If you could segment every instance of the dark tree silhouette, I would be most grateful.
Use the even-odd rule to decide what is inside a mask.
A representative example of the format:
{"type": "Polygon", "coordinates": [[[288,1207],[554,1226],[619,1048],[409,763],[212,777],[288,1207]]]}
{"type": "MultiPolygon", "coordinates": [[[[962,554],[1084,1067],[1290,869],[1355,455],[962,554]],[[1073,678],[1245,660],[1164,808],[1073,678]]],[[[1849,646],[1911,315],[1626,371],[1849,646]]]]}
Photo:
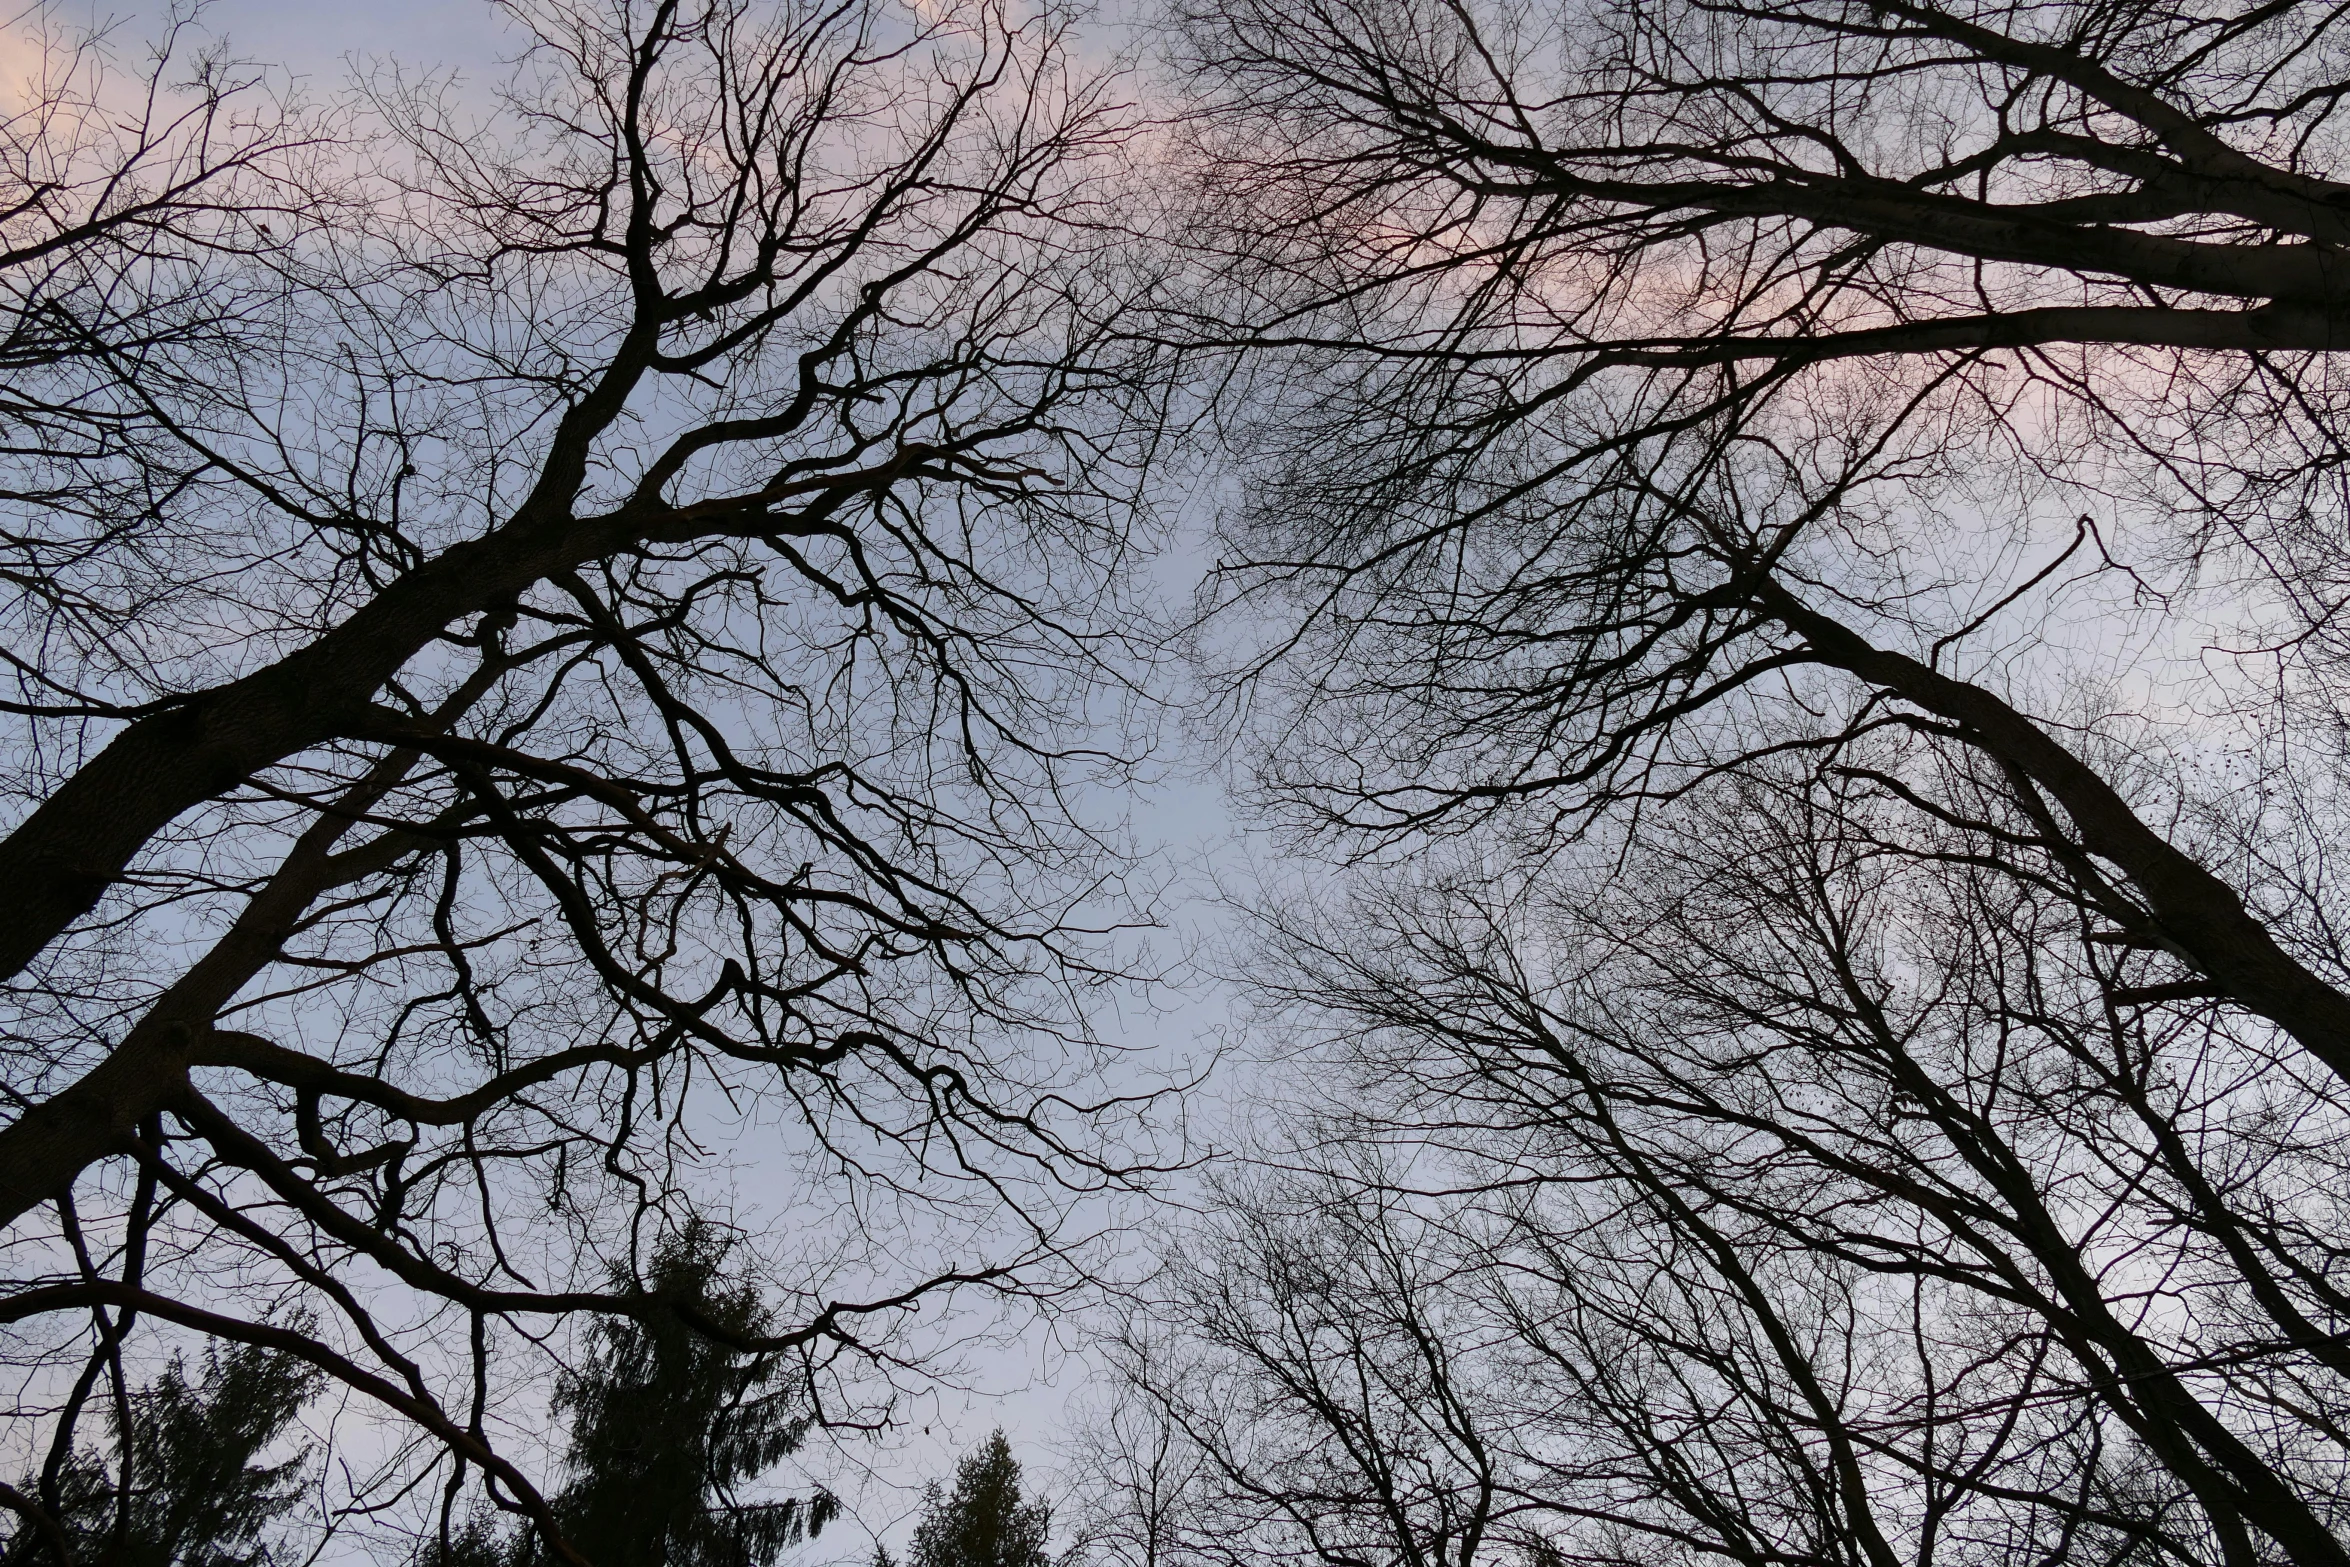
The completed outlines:
{"type": "MultiPolygon", "coordinates": [[[[790,1364],[773,1356],[745,1355],[688,1328],[672,1314],[598,1322],[588,1363],[563,1378],[555,1406],[569,1423],[568,1480],[552,1504],[568,1537],[585,1543],[597,1567],[767,1567],[786,1546],[817,1533],[837,1509],[829,1494],[755,1501],[741,1494],[802,1445],[811,1421],[808,1389],[790,1379],[790,1364]]],[[[724,1277],[728,1249],[715,1229],[693,1225],[663,1245],[646,1273],[642,1291],[655,1299],[684,1302],[734,1336],[755,1339],[771,1326],[753,1288],[724,1277]]]]}
{"type": "MultiPolygon", "coordinates": [[[[1067,1281],[1067,1202],[1129,1166],[1087,1017],[1148,911],[1085,794],[1129,765],[1119,727],[1147,655],[1129,567],[1150,540],[1135,494],[1158,440],[1157,353],[1114,324],[1149,279],[1102,217],[1126,176],[1127,108],[1071,60],[1065,17],[982,1],[910,8],[862,0],[555,0],[511,9],[519,62],[494,98],[384,70],[329,145],[237,126],[218,70],[151,134],[110,108],[14,121],[0,207],[29,237],[0,250],[0,291],[67,337],[11,379],[22,435],[0,445],[0,637],[10,669],[7,799],[0,1217],[13,1223],[0,1319],[36,1345],[21,1412],[54,1417],[60,1388],[161,1324],[293,1355],[421,1435],[389,1464],[450,1463],[574,1561],[546,1494],[501,1453],[504,1375],[526,1375],[555,1317],[587,1312],[664,1346],[683,1329],[842,1401],[846,1379],[911,1371],[910,1307],[1067,1281]],[[774,1156],[773,1315],[738,1321],[634,1282],[730,1179],[716,1144],[738,1129],[774,1156]]],[[[435,1489],[388,1471],[352,1483],[421,1498],[435,1489]]]]}
{"type": "Polygon", "coordinates": [[[1136,1319],[1125,1486],[1184,1476],[1115,1537],[1153,1561],[1736,1563],[2343,1562],[2349,1558],[2343,1105],[2350,1072],[2350,924],[2340,896],[2350,758],[2343,348],[2345,23],[2322,5],[1679,0],[1182,0],[1170,46],[1193,90],[1195,309],[1169,330],[1234,350],[1239,480],[1211,596],[1241,637],[1232,690],[1261,797],[1340,870],[1268,919],[1266,1048],[1298,1048],[1297,1115],[1165,1273],[1164,1314],[1136,1319]]]}
{"type": "MultiPolygon", "coordinates": [[[[13,528],[8,541],[17,568],[52,574],[106,535],[139,501],[98,481],[106,457],[166,488],[189,480],[202,459],[158,445],[133,402],[114,395],[116,365],[140,359],[168,378],[172,367],[266,343],[266,322],[285,285],[275,271],[299,229],[337,207],[330,156],[348,141],[348,125],[288,95],[266,70],[231,58],[178,8],[151,39],[130,38],[119,25],[76,30],[51,13],[16,18],[0,128],[0,428],[13,461],[2,494],[38,506],[36,525],[13,528]]],[[[25,712],[75,706],[79,698],[14,648],[7,667],[25,712]]],[[[49,610],[72,614],[70,602],[49,598],[49,610]]],[[[35,577],[17,585],[42,600],[35,577]]]]}
{"type": "Polygon", "coordinates": [[[2209,610],[2305,688],[2341,688],[2343,402],[2336,358],[2344,95],[2333,52],[2344,24],[2322,6],[1576,0],[1575,4],[1201,1],[1177,5],[1177,49],[1198,92],[1200,336],[1262,354],[1244,440],[1256,487],[1230,533],[1218,592],[1266,607],[1260,673],[1316,710],[1266,703],[1270,786],[1341,832],[1403,836],[1530,800],[1569,819],[1671,790],[1743,754],[1747,714],[1777,690],[1865,692],[1884,714],[1942,733],[2009,774],[2079,871],[2084,900],[2350,1075],[2350,994],[2330,935],[2167,833],[2166,815],[1997,677],[1999,614],[2048,584],[2105,568],[2104,593],[2165,594],[2172,614],[2209,610]],[[1944,548],[1980,548],[1980,571],[1935,561],[1944,548]],[[2194,590],[2224,580],[2230,603],[2192,605],[2194,590]]]}
{"type": "Polygon", "coordinates": [[[909,1549],[908,1567],[1051,1567],[1046,1547],[1051,1525],[1051,1509],[1041,1500],[1023,1500],[1020,1467],[1000,1429],[959,1462],[951,1491],[932,1483],[909,1549]]]}
{"type": "MultiPolygon", "coordinates": [[[[567,1432],[564,1485],[550,1500],[562,1532],[599,1567],[766,1567],[791,1545],[815,1536],[838,1510],[829,1492],[783,1498],[744,1495],[804,1443],[812,1424],[810,1391],[777,1356],[744,1353],[691,1328],[674,1310],[594,1323],[584,1360],[559,1378],[553,1405],[567,1432]]],[[[736,1337],[757,1337],[772,1326],[754,1285],[729,1275],[736,1239],[697,1221],[661,1243],[641,1281],[615,1280],[623,1290],[689,1313],[736,1337]]],[[[479,1509],[459,1514],[462,1486],[453,1482],[445,1490],[442,1519],[418,1560],[441,1567],[526,1567],[552,1559],[532,1523],[504,1530],[479,1509]]]]}
{"type": "Polygon", "coordinates": [[[29,1520],[20,1530],[6,1557],[11,1563],[69,1559],[134,1567],[242,1567],[270,1561],[269,1529],[297,1506],[307,1454],[297,1452],[270,1464],[256,1461],[286,1433],[323,1380],[314,1369],[287,1355],[249,1345],[206,1350],[204,1374],[190,1382],[183,1357],[176,1355],[155,1381],[110,1402],[112,1453],[52,1451],[48,1464],[24,1487],[62,1528],[50,1531],[29,1520]]]}

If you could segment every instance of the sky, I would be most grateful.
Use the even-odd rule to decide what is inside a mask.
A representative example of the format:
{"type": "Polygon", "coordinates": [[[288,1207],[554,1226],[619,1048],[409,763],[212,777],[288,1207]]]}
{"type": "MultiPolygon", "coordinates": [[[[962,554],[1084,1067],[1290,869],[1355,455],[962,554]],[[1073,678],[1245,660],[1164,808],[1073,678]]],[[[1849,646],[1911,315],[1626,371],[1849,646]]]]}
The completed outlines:
{"type": "Polygon", "coordinates": [[[204,10],[207,25],[225,34],[242,54],[283,65],[323,88],[343,76],[347,58],[394,57],[413,63],[454,66],[469,72],[491,72],[511,46],[494,6],[483,0],[317,0],[216,0],[204,10]]]}

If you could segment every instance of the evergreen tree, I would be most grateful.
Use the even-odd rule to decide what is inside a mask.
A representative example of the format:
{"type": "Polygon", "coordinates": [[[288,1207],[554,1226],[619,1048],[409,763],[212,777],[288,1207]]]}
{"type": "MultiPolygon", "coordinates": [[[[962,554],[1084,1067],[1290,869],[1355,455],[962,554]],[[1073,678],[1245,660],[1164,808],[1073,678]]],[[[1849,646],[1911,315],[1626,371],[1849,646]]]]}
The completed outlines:
{"type": "MultiPolygon", "coordinates": [[[[569,1421],[569,1481],[553,1502],[566,1536],[599,1567],[767,1567],[787,1545],[819,1531],[838,1506],[828,1494],[767,1501],[745,1501],[738,1492],[799,1447],[809,1427],[806,1406],[775,1357],[742,1354],[695,1332],[671,1311],[606,1322],[595,1329],[589,1362],[559,1385],[556,1407],[569,1421]]],[[[687,1304],[727,1331],[754,1335],[769,1324],[753,1287],[723,1277],[729,1243],[710,1227],[694,1223],[656,1251],[642,1291],[661,1302],[687,1304]]]]}
{"type": "MultiPolygon", "coordinates": [[[[202,1378],[190,1381],[184,1359],[176,1354],[156,1381],[129,1396],[127,1427],[119,1409],[112,1422],[110,1455],[82,1449],[69,1457],[52,1495],[66,1533],[79,1559],[115,1567],[255,1567],[272,1559],[264,1536],[298,1502],[305,1449],[270,1465],[254,1461],[289,1428],[321,1380],[316,1370],[287,1355],[250,1344],[207,1348],[202,1378]]],[[[9,1553],[9,1560],[43,1561],[49,1553],[27,1533],[9,1553]]]]}
{"type": "Polygon", "coordinates": [[[1051,1516],[1047,1503],[1022,1501],[1019,1467],[1000,1428],[959,1464],[952,1494],[942,1494],[935,1481],[928,1490],[925,1511],[913,1537],[909,1567],[1050,1567],[1045,1547],[1051,1516]]]}

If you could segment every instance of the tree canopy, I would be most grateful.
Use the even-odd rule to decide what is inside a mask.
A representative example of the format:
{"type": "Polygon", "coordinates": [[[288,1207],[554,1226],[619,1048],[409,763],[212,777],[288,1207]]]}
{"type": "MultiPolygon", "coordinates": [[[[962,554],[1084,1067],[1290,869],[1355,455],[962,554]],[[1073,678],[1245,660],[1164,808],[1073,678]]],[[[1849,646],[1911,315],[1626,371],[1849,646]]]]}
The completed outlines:
{"type": "MultiPolygon", "coordinates": [[[[0,137],[0,880],[1,1196],[16,1407],[48,1457],[1,1497],[52,1553],[94,1530],[259,1551],[288,1492],[291,1410],[329,1386],[377,1423],[328,1518],[449,1562],[770,1563],[831,1505],[785,1467],[810,1431],[885,1426],[968,1298],[1064,1297],[1104,1256],[1145,1257],[1114,1293],[1082,1539],[1107,1567],[1907,1567],[2146,1563],[2350,1567],[2350,917],[2337,893],[2350,840],[2350,381],[2350,19],[2306,0],[1167,0],[1131,71],[1058,5],[987,0],[531,0],[495,92],[389,66],[318,98],[180,25],[144,61],[52,25],[0,137]],[[1163,904],[1126,828],[1180,707],[1266,850],[1231,963],[1230,1092],[1163,1122],[1111,1023],[1163,904]],[[1198,1201],[1094,1247],[1090,1199],[1154,1174],[1158,1133],[1213,1125],[1198,1201]],[[1188,618],[1157,602],[1170,570],[1200,581],[1188,618]]],[[[1045,1567],[1050,1520],[998,1434],[929,1497],[909,1567],[1045,1567]]]]}
{"type": "Polygon", "coordinates": [[[135,36],[74,37],[46,12],[0,154],[0,298],[15,323],[0,441],[0,618],[9,690],[0,972],[10,984],[0,1176],[11,1272],[0,1321],[43,1345],[22,1408],[52,1418],[81,1361],[188,1335],[290,1354],[415,1434],[354,1483],[353,1519],[418,1488],[416,1463],[467,1475],[573,1562],[551,1495],[506,1456],[543,1402],[549,1335],[580,1314],[649,1354],[679,1329],[757,1361],[862,1422],[921,1361],[912,1308],[1067,1285],[1070,1206],[1149,1160],[1127,1134],[1149,1084],[1103,1085],[1096,1001],[1129,973],[1149,900],[1097,791],[1125,774],[1149,635],[1133,582],[1156,532],[1138,492],[1161,427],[1160,351],[1116,325],[1141,275],[1100,209],[1128,180],[1129,108],[1074,56],[1066,16],[983,0],[934,8],[764,0],[554,0],[511,10],[512,70],[490,85],[387,65],[316,101],[188,25],[145,76],[120,63],[135,36]],[[739,1136],[771,1153],[768,1314],[731,1319],[649,1281],[699,1214],[735,1204],[723,1146],[739,1136]]]}
{"type": "Polygon", "coordinates": [[[1249,976],[1270,1075],[1256,1147],[1127,1318],[1112,1538],[1134,1562],[1547,1563],[2342,1562],[2345,1553],[2341,1234],[2350,973],[2337,903],[2344,777],[2340,315],[2343,27],[2324,6],[1902,0],[1463,0],[1182,0],[1169,50],[1190,95],[1192,334],[1231,353],[1234,493],[1207,593],[1251,794],[1313,870],[1263,900],[1249,976]]]}

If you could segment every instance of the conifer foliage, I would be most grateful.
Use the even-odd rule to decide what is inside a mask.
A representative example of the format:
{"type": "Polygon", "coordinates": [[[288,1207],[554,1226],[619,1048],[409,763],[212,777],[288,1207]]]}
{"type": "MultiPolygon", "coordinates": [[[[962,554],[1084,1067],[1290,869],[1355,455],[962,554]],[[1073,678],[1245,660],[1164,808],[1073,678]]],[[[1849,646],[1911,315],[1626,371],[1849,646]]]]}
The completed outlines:
{"type": "MultiPolygon", "coordinates": [[[[798,1448],[810,1428],[809,1405],[779,1357],[732,1351],[721,1338],[756,1336],[771,1326],[755,1286],[727,1274],[730,1239],[697,1222],[659,1246],[636,1291],[688,1311],[718,1335],[694,1330],[677,1310],[611,1319],[595,1328],[587,1361],[558,1385],[557,1411],[569,1419],[568,1482],[553,1503],[565,1537],[598,1567],[766,1567],[788,1546],[819,1531],[838,1509],[830,1494],[749,1500],[741,1493],[798,1448]]],[[[554,1560],[536,1540],[502,1550],[476,1529],[450,1542],[449,1560],[554,1560]]]]}
{"type": "Polygon", "coordinates": [[[1000,1428],[959,1464],[952,1494],[943,1493],[934,1481],[930,1487],[924,1515],[913,1537],[909,1567],[1050,1567],[1051,1559],[1045,1548],[1052,1518],[1048,1503],[1022,1500],[1020,1469],[1000,1428]]]}
{"type": "MultiPolygon", "coordinates": [[[[206,1350],[203,1375],[191,1381],[184,1358],[176,1356],[156,1379],[113,1405],[111,1454],[84,1449],[61,1454],[27,1489],[41,1492],[77,1560],[122,1567],[253,1567],[271,1561],[270,1528],[296,1508],[309,1450],[298,1448],[272,1464],[259,1461],[286,1433],[320,1383],[319,1373],[290,1356],[249,1344],[206,1350]]],[[[29,1528],[6,1555],[10,1563],[55,1561],[57,1541],[29,1528]]]]}

